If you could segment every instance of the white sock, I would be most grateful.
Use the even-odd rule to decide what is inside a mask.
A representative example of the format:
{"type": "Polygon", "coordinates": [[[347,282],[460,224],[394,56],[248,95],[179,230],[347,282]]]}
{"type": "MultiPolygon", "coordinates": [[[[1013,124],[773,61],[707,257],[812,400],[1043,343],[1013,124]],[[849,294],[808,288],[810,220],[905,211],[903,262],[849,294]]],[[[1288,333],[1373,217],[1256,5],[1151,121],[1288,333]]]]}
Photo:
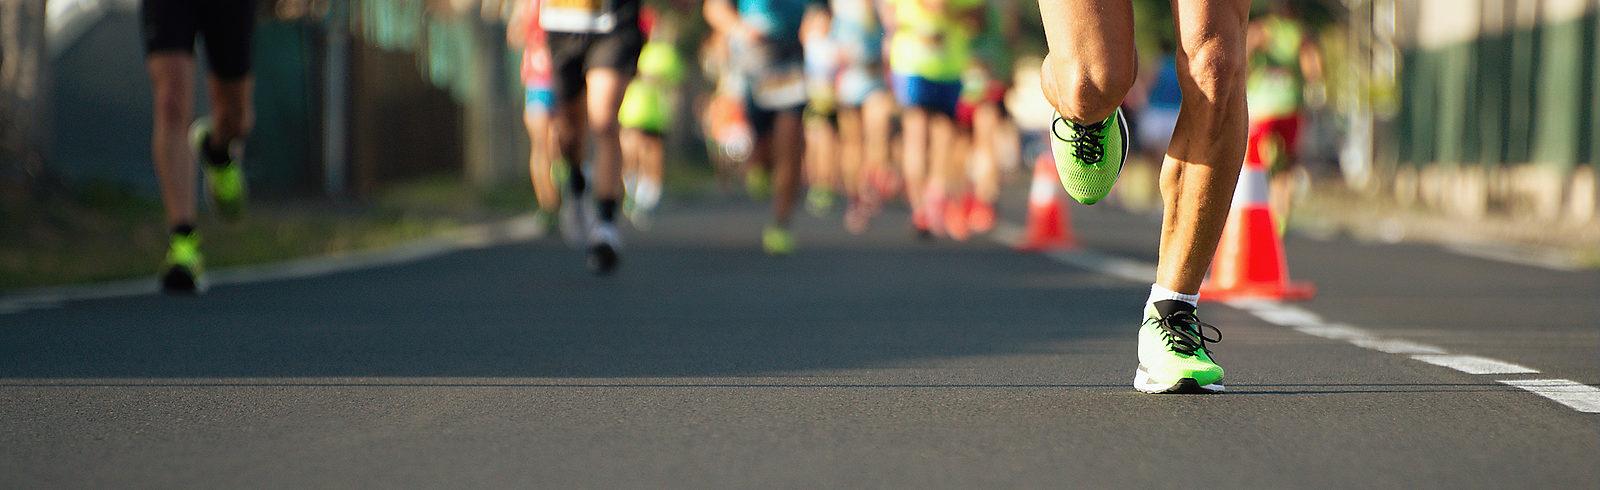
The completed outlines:
{"type": "Polygon", "coordinates": [[[654,209],[660,201],[662,193],[662,184],[652,179],[639,179],[636,184],[635,193],[635,204],[641,208],[646,209],[654,209]]]}
{"type": "Polygon", "coordinates": [[[1152,284],[1151,292],[1146,305],[1153,305],[1155,302],[1165,300],[1173,300],[1182,301],[1192,306],[1196,306],[1199,298],[1199,294],[1184,294],[1173,291],[1157,284],[1152,284]]]}

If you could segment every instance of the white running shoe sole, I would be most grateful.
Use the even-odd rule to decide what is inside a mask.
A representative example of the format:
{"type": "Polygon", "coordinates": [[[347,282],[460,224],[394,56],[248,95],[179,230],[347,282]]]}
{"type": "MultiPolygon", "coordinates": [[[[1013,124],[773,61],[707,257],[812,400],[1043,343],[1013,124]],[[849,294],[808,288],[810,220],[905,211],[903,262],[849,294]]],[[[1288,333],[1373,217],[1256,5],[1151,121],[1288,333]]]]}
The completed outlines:
{"type": "Polygon", "coordinates": [[[1226,387],[1220,382],[1201,386],[1193,378],[1183,378],[1174,383],[1160,383],[1151,377],[1145,367],[1141,365],[1137,368],[1135,377],[1132,384],[1138,391],[1151,394],[1207,394],[1224,392],[1226,387]]]}

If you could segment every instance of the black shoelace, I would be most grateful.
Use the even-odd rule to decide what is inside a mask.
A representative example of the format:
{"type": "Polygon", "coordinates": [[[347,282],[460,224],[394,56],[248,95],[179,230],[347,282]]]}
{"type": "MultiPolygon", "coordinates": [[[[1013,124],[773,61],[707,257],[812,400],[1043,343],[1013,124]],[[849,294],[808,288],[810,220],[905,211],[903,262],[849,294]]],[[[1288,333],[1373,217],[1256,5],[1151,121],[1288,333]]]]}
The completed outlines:
{"type": "Polygon", "coordinates": [[[1085,163],[1097,164],[1102,161],[1104,154],[1104,146],[1099,134],[1105,127],[1110,119],[1090,124],[1079,124],[1057,115],[1051,127],[1055,137],[1071,145],[1074,157],[1085,163]],[[1069,127],[1070,137],[1063,137],[1056,128],[1063,122],[1069,127]]]}
{"type": "Polygon", "coordinates": [[[1210,355],[1205,343],[1221,343],[1222,337],[1219,329],[1198,319],[1192,312],[1180,311],[1160,319],[1158,323],[1168,344],[1177,352],[1186,355],[1193,355],[1198,351],[1205,351],[1210,355]],[[1215,333],[1214,338],[1206,336],[1206,328],[1215,333]]]}

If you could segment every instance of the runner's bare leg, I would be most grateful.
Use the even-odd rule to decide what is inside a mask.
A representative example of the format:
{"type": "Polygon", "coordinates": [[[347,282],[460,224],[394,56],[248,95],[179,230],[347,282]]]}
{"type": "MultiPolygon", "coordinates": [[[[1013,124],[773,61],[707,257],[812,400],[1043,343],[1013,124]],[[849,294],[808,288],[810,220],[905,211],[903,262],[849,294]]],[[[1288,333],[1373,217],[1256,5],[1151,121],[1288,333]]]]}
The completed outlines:
{"type": "Polygon", "coordinates": [[[1179,80],[1184,96],[1172,141],[1169,145],[1160,180],[1164,209],[1156,283],[1175,292],[1190,294],[1197,293],[1212,260],[1227,217],[1245,152],[1247,121],[1245,98],[1245,36],[1250,0],[1172,0],[1179,41],[1177,59],[1179,80]]]}
{"type": "Polygon", "coordinates": [[[586,101],[588,129],[593,136],[596,145],[595,152],[593,186],[595,197],[600,200],[620,200],[622,195],[620,126],[617,119],[624,87],[628,81],[617,70],[604,68],[593,68],[586,73],[586,101]]]}
{"type": "Polygon", "coordinates": [[[152,134],[152,156],[164,205],[167,226],[192,225],[196,218],[196,165],[193,148],[186,137],[193,118],[193,109],[195,62],[193,55],[186,52],[152,53],[147,59],[147,67],[152,81],[154,93],[154,124],[152,134]]]}

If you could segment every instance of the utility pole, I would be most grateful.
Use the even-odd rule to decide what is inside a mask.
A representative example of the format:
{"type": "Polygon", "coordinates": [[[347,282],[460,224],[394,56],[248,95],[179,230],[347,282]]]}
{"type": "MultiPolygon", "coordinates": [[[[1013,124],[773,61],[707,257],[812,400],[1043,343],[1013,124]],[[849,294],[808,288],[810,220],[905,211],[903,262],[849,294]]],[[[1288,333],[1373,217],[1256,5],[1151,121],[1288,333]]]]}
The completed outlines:
{"type": "Polygon", "coordinates": [[[323,146],[323,175],[322,184],[324,195],[330,198],[338,199],[347,196],[349,185],[348,181],[349,167],[348,126],[349,102],[351,37],[349,32],[350,20],[349,2],[330,2],[324,30],[326,54],[323,59],[323,146]]]}

